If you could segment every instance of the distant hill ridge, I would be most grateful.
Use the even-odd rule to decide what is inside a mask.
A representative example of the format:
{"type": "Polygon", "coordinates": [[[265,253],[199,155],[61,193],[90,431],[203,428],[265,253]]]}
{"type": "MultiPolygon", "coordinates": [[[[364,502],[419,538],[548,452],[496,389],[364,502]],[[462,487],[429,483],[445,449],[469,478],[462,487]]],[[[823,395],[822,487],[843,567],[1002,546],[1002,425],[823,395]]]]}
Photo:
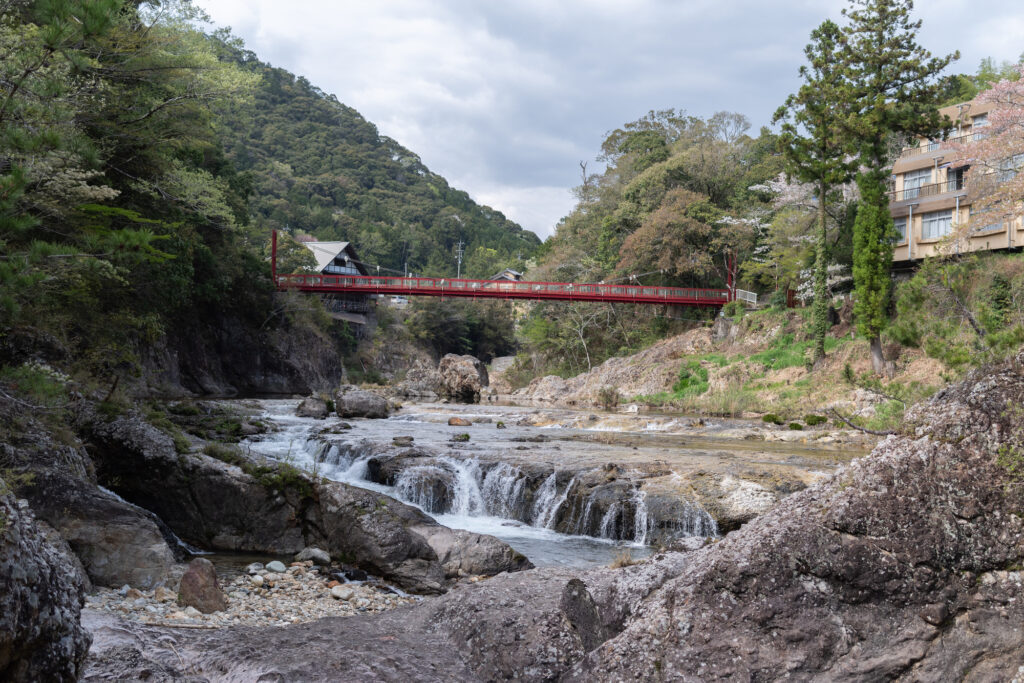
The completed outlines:
{"type": "Polygon", "coordinates": [[[219,133],[227,153],[239,170],[250,174],[252,185],[251,207],[257,228],[276,229],[294,233],[307,232],[322,240],[350,240],[364,261],[387,268],[431,275],[447,276],[456,274],[455,247],[461,239],[465,244],[464,276],[485,277],[529,258],[540,244],[539,238],[492,208],[476,204],[466,192],[452,188],[444,178],[430,171],[417,155],[390,138],[380,135],[376,127],[357,112],[303,78],[260,61],[252,52],[229,49],[229,55],[244,68],[263,77],[251,101],[230,104],[220,120],[219,133]]]}

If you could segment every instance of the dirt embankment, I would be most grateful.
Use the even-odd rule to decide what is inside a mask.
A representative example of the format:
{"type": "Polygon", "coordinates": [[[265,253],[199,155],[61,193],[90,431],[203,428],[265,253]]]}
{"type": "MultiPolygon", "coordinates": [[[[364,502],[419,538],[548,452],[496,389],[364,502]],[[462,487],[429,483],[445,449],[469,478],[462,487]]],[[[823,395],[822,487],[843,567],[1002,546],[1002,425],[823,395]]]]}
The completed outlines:
{"type": "Polygon", "coordinates": [[[885,383],[901,387],[896,393],[878,387],[869,390],[858,380],[871,372],[867,342],[852,337],[847,325],[836,325],[827,343],[827,357],[815,367],[809,367],[811,344],[804,332],[806,326],[803,311],[764,311],[749,314],[737,322],[720,316],[712,327],[697,328],[661,341],[633,355],[610,359],[588,372],[566,379],[552,375],[534,379],[528,386],[512,391],[501,368],[491,370],[491,386],[483,399],[495,402],[507,401],[576,407],[616,404],[619,410],[636,410],[645,405],[695,413],[754,417],[773,412],[788,421],[834,409],[869,419],[893,400],[923,397],[946,383],[942,364],[917,350],[898,347],[887,349],[888,357],[894,360],[895,376],[885,383]]]}

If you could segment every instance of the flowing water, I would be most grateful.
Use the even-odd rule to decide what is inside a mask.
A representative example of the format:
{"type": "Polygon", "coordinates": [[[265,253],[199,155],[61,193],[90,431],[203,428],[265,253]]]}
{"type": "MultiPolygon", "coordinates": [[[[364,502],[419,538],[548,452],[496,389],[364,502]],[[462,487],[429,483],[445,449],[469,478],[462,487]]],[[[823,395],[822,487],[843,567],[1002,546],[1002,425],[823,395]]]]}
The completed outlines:
{"type": "MultiPolygon", "coordinates": [[[[644,464],[678,456],[681,449],[704,466],[723,459],[723,454],[702,450],[687,433],[687,424],[676,418],[626,419],[613,415],[602,418],[583,413],[494,406],[412,406],[385,420],[348,420],[353,429],[340,431],[337,417],[322,421],[294,416],[295,400],[261,400],[265,415],[279,430],[245,442],[252,452],[299,466],[319,476],[372,490],[416,506],[446,526],[497,536],[540,566],[606,564],[626,551],[636,558],[650,553],[647,543],[656,526],[649,513],[647,491],[630,477],[644,464]],[[402,452],[392,441],[396,437],[412,437],[422,457],[410,460],[386,485],[374,481],[368,465],[374,457],[402,452]],[[582,474],[602,473],[601,467],[622,477],[611,500],[606,489],[589,487],[589,497],[583,497],[582,474]],[[450,427],[446,421],[453,414],[475,421],[472,427],[450,427]],[[452,436],[463,431],[470,434],[470,442],[452,443],[452,436]]],[[[715,521],[697,504],[681,500],[673,511],[671,534],[678,536],[717,536],[715,521]]],[[[756,452],[756,458],[776,457],[762,445],[756,452]]],[[[792,461],[791,447],[776,455],[792,461]]],[[[734,447],[741,451],[748,447],[739,441],[734,447]]],[[[658,533],[665,534],[663,519],[658,533]]]]}

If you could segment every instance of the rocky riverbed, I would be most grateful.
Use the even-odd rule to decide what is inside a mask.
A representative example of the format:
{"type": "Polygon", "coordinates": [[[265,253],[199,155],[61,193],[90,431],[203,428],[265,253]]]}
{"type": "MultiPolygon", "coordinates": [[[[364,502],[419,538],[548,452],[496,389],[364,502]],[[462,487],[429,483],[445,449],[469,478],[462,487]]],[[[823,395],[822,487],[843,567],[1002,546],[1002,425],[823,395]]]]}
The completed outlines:
{"type": "MultiPolygon", "coordinates": [[[[241,625],[252,626],[280,626],[308,622],[327,617],[342,617],[376,613],[417,602],[417,598],[404,593],[376,578],[361,573],[359,581],[349,581],[340,568],[316,567],[312,561],[290,563],[282,573],[259,563],[252,563],[249,569],[239,570],[236,562],[217,562],[219,583],[226,594],[227,609],[204,614],[194,607],[178,605],[176,591],[161,586],[151,590],[140,590],[126,585],[119,589],[101,588],[86,596],[85,608],[143,624],[173,627],[212,628],[241,625]]],[[[179,566],[176,575],[185,570],[179,566]]]]}

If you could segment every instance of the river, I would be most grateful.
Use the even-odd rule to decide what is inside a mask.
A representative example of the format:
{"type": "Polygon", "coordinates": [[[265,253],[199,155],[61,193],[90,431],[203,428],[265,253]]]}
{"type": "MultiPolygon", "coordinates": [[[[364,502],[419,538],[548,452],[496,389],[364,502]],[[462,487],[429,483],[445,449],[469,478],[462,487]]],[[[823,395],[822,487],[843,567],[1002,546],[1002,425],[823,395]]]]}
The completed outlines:
{"type": "Polygon", "coordinates": [[[258,407],[277,430],[242,442],[253,453],[295,465],[315,475],[376,491],[415,506],[447,526],[496,536],[529,558],[536,566],[603,566],[626,554],[637,559],[652,552],[651,543],[662,544],[678,536],[718,536],[718,523],[738,511],[748,517],[772,505],[779,497],[819,479],[860,451],[840,450],[829,444],[750,440],[760,426],[733,420],[707,421],[671,416],[600,413],[527,407],[420,404],[407,406],[386,420],[296,418],[296,400],[261,400],[258,407]],[[448,426],[452,415],[473,423],[468,427],[448,426]],[[470,440],[456,441],[464,433],[470,440]]]}

